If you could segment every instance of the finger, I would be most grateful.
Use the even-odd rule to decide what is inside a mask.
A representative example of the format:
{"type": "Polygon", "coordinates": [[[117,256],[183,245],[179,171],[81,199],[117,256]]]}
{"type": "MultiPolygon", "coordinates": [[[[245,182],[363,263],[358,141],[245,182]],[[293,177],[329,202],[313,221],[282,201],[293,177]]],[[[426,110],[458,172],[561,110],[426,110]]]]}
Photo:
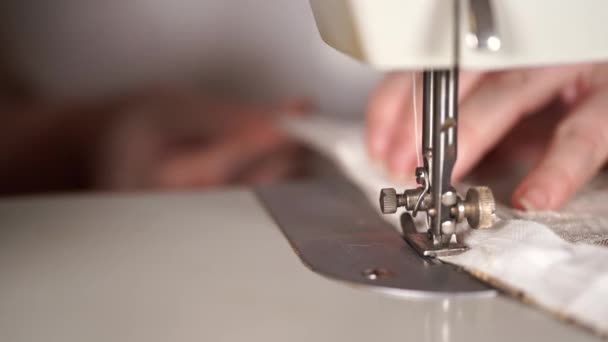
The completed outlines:
{"type": "Polygon", "coordinates": [[[283,146],[293,143],[289,139],[280,133],[274,126],[264,122],[260,122],[254,127],[250,127],[230,135],[200,150],[179,155],[166,162],[159,172],[158,179],[160,185],[168,187],[206,186],[225,184],[231,180],[250,164],[283,146]]]}
{"type": "Polygon", "coordinates": [[[392,136],[396,122],[402,111],[406,103],[410,101],[411,74],[407,73],[392,73],[387,76],[376,90],[371,95],[367,113],[367,140],[368,152],[371,158],[375,160],[383,160],[387,152],[392,136]]]}
{"type": "MultiPolygon", "coordinates": [[[[413,176],[413,171],[417,164],[417,154],[421,153],[422,123],[422,81],[420,77],[416,85],[416,100],[401,108],[399,120],[393,128],[396,133],[393,134],[388,153],[388,169],[393,177],[402,180],[404,176],[413,176]],[[415,119],[414,106],[415,101],[418,118],[415,119]],[[414,127],[417,123],[418,127],[414,127]]],[[[465,98],[482,78],[483,74],[478,72],[463,72],[460,76],[460,80],[459,98],[465,98]]],[[[405,97],[405,94],[400,95],[405,97]]]]}
{"type": "Polygon", "coordinates": [[[473,92],[466,97],[460,106],[458,158],[454,168],[453,180],[458,181],[491,149],[495,146],[518,121],[528,113],[538,109],[546,104],[556,96],[565,84],[572,82],[582,71],[584,67],[576,66],[536,69],[528,69],[490,74],[486,76],[473,92]]]}
{"type": "Polygon", "coordinates": [[[246,127],[260,120],[260,118],[267,120],[276,116],[291,115],[302,115],[310,112],[313,107],[310,100],[299,98],[289,99],[276,105],[263,105],[234,102],[203,97],[197,92],[184,90],[170,95],[165,98],[160,98],[155,101],[148,101],[149,114],[156,114],[155,118],[159,121],[165,131],[174,136],[181,137],[191,137],[195,139],[202,136],[209,137],[220,136],[232,131],[246,127]]]}
{"type": "Polygon", "coordinates": [[[577,78],[574,81],[567,84],[562,88],[560,93],[561,99],[565,105],[572,106],[576,105],[578,101],[588,95],[589,91],[592,90],[594,85],[597,86],[594,88],[600,88],[602,85],[595,84],[594,75],[590,72],[591,68],[586,72],[581,72],[577,78]]]}
{"type": "Polygon", "coordinates": [[[483,78],[487,73],[483,72],[464,71],[460,73],[458,85],[459,91],[459,102],[463,101],[474,89],[478,87],[481,82],[483,78]]]}
{"type": "Polygon", "coordinates": [[[556,209],[563,205],[578,189],[596,174],[608,158],[608,116],[606,112],[608,108],[608,89],[594,93],[586,99],[569,115],[560,123],[552,139],[551,144],[545,156],[537,167],[523,180],[514,193],[513,198],[513,205],[519,208],[529,210],[541,210],[556,209]]]}

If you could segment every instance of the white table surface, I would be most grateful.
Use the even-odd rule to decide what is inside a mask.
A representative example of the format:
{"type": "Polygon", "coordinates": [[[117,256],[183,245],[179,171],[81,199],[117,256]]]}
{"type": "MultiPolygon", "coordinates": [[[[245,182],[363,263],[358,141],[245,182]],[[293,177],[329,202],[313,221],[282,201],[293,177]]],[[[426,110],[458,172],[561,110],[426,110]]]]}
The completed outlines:
{"type": "Polygon", "coordinates": [[[5,199],[0,201],[0,341],[39,341],[50,342],[117,341],[144,342],[167,341],[462,341],[583,341],[595,339],[592,335],[506,297],[433,300],[415,300],[393,297],[320,277],[305,267],[252,193],[244,188],[211,192],[193,193],[68,196],[5,199]]]}

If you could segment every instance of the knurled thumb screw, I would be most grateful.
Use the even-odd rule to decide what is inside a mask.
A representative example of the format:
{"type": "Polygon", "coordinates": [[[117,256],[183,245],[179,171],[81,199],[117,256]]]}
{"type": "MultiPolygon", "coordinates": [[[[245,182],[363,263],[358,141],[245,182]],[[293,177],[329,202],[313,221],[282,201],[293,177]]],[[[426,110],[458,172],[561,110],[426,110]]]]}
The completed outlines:
{"type": "Polygon", "coordinates": [[[380,193],[379,202],[381,211],[383,214],[387,214],[396,213],[397,208],[404,205],[405,198],[403,194],[398,194],[394,188],[383,188],[380,193]]]}

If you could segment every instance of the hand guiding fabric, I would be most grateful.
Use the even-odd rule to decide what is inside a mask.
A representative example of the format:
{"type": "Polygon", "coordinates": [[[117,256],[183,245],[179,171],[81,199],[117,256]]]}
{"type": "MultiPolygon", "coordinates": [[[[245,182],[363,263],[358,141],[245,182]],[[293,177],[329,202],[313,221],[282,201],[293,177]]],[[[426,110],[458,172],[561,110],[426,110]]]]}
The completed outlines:
{"type": "MultiPolygon", "coordinates": [[[[504,137],[520,122],[538,111],[557,98],[561,98],[567,106],[567,116],[555,115],[555,121],[562,117],[553,133],[543,157],[514,191],[512,201],[515,207],[528,210],[549,210],[558,208],[601,169],[608,158],[608,64],[585,64],[554,67],[534,68],[484,73],[463,72],[460,77],[459,112],[459,152],[453,175],[454,181],[458,181],[473,169],[486,154],[500,144],[504,137]]],[[[414,115],[412,95],[412,75],[408,73],[391,73],[371,96],[367,117],[368,122],[367,133],[368,152],[372,158],[383,163],[389,173],[400,178],[412,174],[416,165],[416,153],[414,139],[414,115]]],[[[416,82],[421,95],[422,82],[416,82]]]]}

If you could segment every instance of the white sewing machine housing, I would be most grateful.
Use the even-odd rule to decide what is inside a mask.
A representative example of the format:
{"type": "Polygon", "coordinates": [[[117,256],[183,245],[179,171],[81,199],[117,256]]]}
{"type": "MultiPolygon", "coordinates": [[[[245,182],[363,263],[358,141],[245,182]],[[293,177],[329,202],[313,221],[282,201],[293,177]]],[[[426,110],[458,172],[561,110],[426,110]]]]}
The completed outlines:
{"type": "Polygon", "coordinates": [[[345,54],[383,70],[413,70],[451,68],[457,60],[460,69],[497,69],[555,64],[597,61],[608,58],[608,2],[604,0],[504,0],[490,1],[496,37],[500,42],[498,51],[489,53],[486,49],[476,48],[471,36],[479,26],[471,10],[476,0],[459,0],[459,33],[455,35],[455,7],[453,1],[437,0],[310,0],[311,5],[320,34],[326,43],[345,54]],[[457,57],[454,53],[455,36],[459,44],[457,57]]]}

